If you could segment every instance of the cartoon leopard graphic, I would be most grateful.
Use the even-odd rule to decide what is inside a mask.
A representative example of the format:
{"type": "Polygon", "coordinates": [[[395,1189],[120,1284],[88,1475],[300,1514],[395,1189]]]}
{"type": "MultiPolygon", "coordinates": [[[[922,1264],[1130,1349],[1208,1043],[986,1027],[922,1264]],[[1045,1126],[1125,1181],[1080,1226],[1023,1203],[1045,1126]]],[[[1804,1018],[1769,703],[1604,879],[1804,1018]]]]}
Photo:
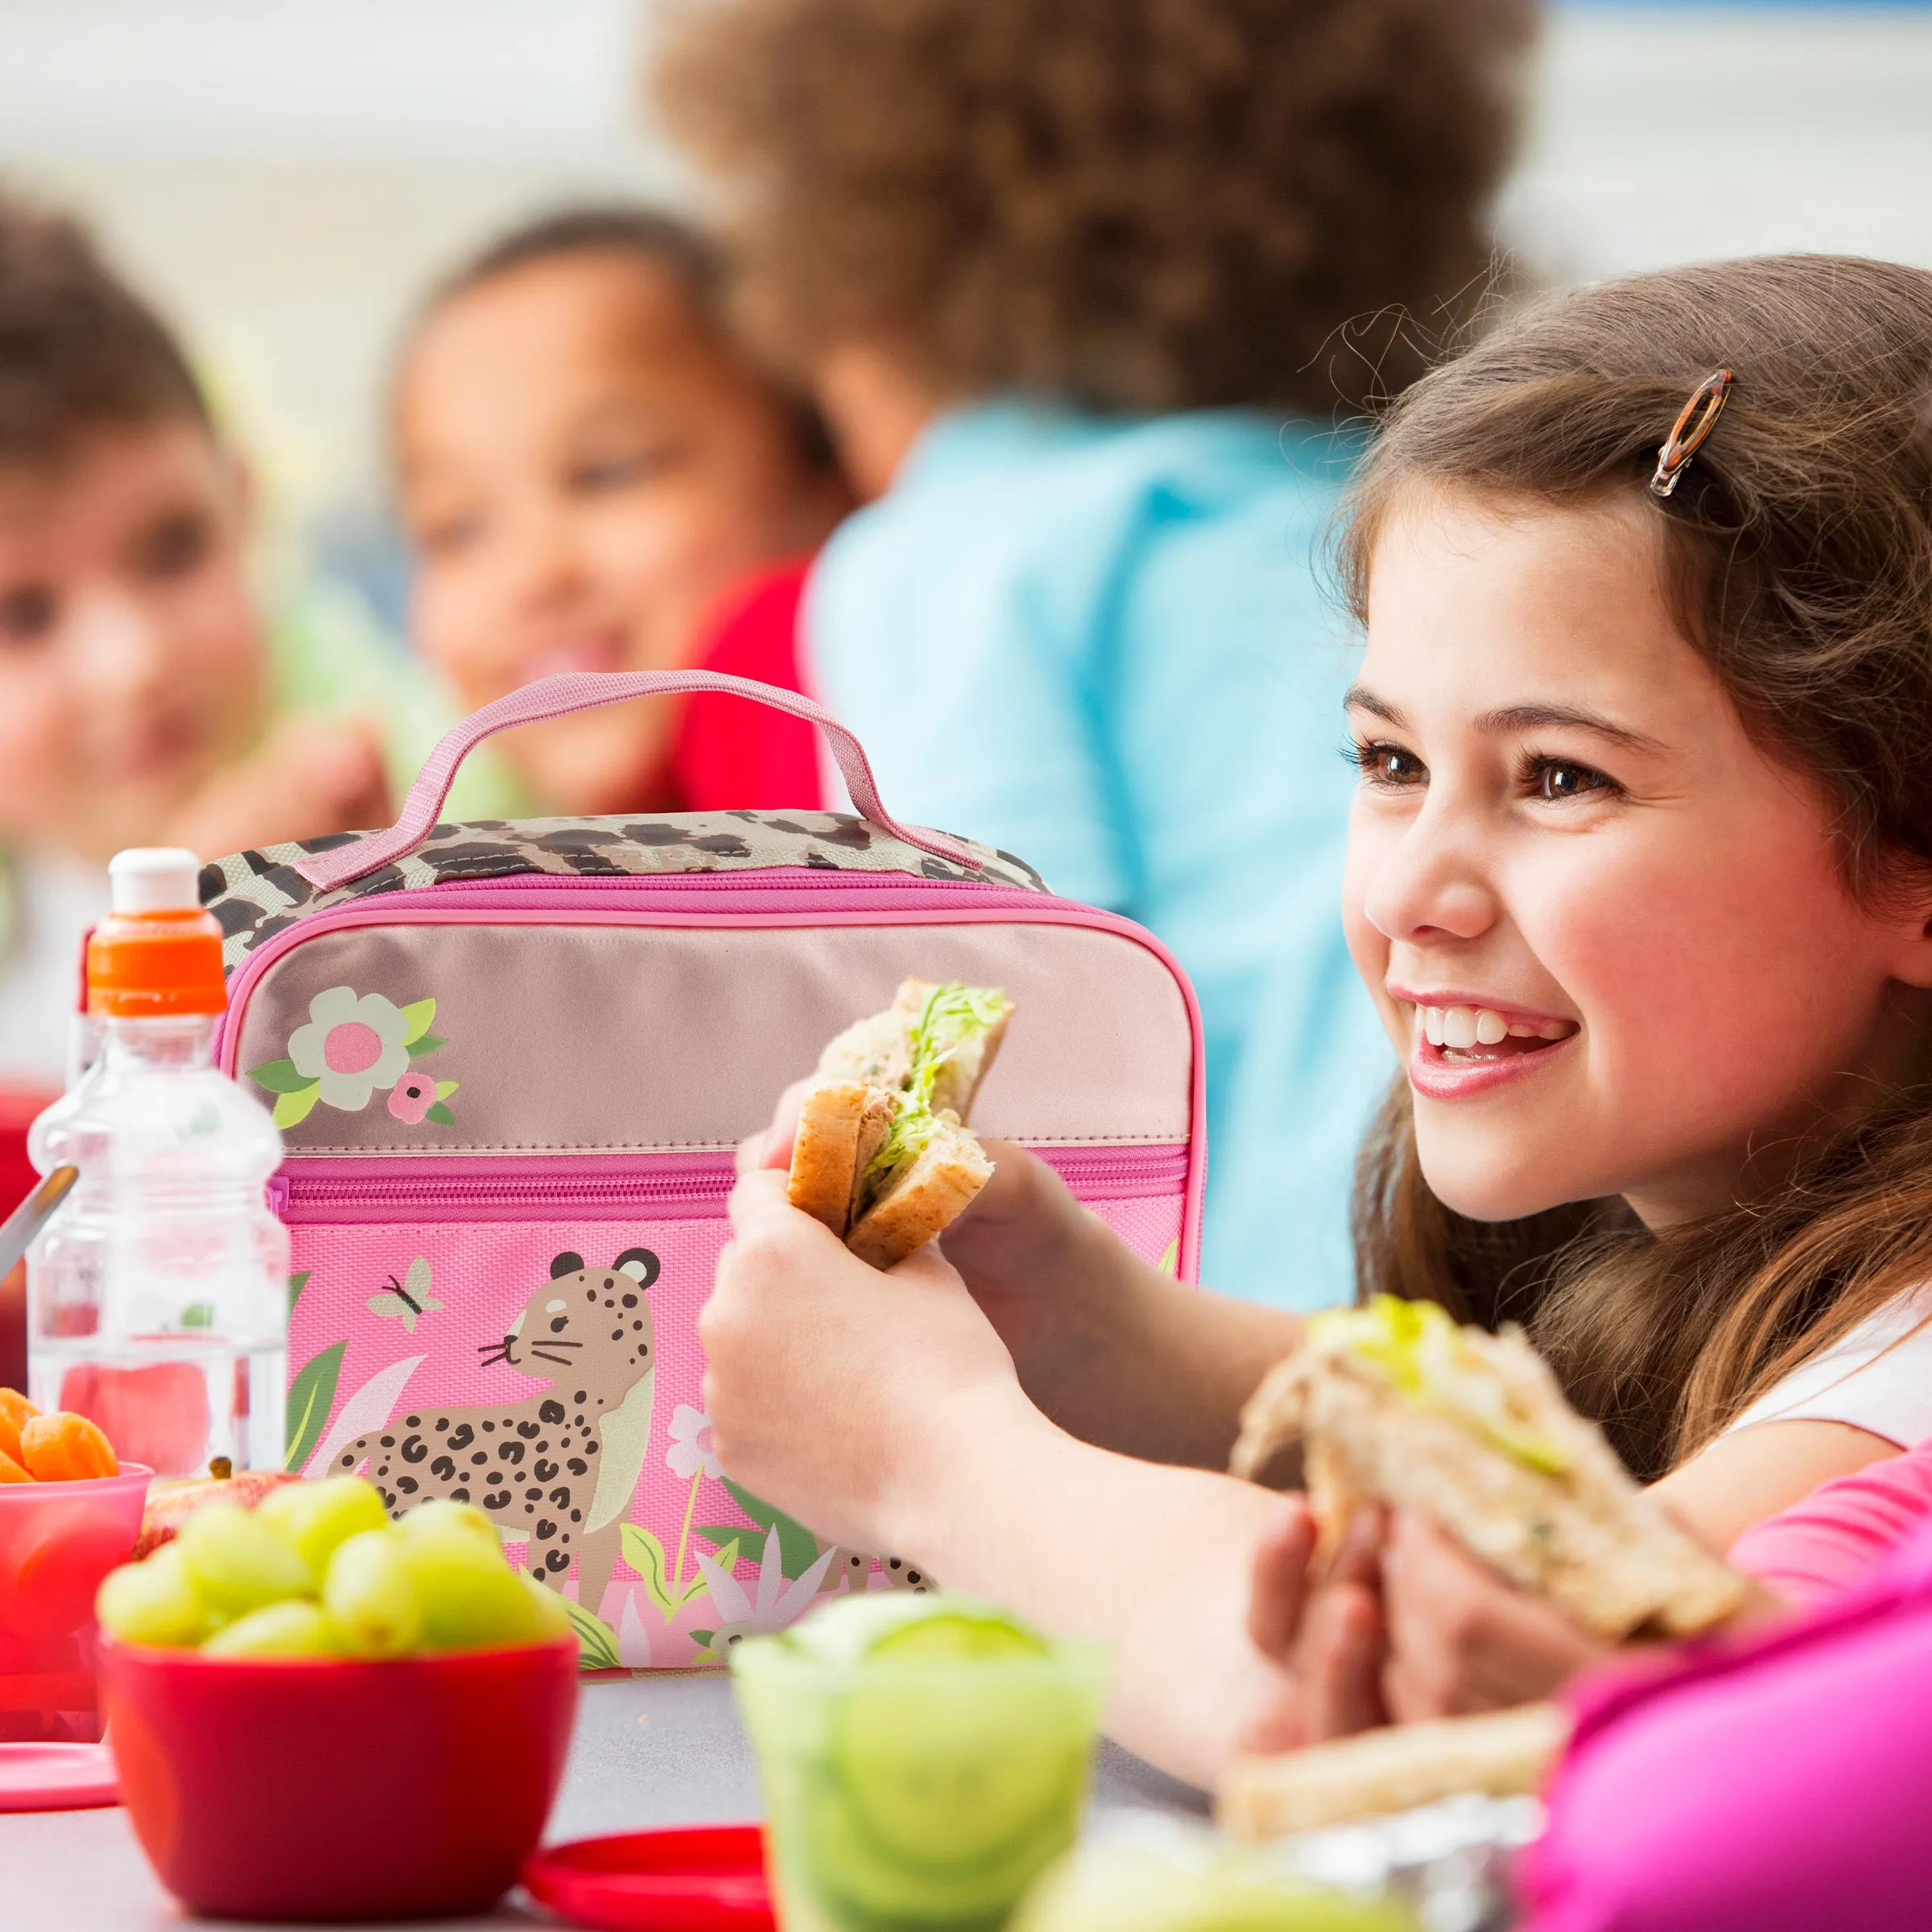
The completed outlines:
{"type": "Polygon", "coordinates": [[[474,1504],[510,1538],[529,1539],[530,1573],[559,1591],[576,1557],[580,1604],[596,1613],[619,1554],[621,1526],[642,1471],[650,1436],[654,1393],[654,1324],[646,1294],[662,1271],[658,1256],[640,1247],[623,1252],[608,1268],[589,1266],[574,1252],[555,1257],[549,1281],[530,1297],[502,1341],[483,1345],[485,1366],[501,1362],[530,1377],[549,1378],[523,1402],[497,1406],[420,1408],[345,1445],[335,1458],[336,1473],[349,1473],[365,1463],[393,1516],[436,1496],[474,1504]]]}

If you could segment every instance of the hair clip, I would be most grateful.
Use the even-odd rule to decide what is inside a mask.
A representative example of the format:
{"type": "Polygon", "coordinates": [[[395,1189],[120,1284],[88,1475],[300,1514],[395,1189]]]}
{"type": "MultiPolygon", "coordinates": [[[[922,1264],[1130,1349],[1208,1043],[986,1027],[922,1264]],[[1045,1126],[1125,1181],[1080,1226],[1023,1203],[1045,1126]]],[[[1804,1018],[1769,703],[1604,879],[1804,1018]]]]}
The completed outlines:
{"type": "Polygon", "coordinates": [[[1659,447],[1656,467],[1648,487],[1659,499],[1671,497],[1684,470],[1712,431],[1724,406],[1733,381],[1732,371],[1720,369],[1699,383],[1678,415],[1668,436],[1659,447]]]}

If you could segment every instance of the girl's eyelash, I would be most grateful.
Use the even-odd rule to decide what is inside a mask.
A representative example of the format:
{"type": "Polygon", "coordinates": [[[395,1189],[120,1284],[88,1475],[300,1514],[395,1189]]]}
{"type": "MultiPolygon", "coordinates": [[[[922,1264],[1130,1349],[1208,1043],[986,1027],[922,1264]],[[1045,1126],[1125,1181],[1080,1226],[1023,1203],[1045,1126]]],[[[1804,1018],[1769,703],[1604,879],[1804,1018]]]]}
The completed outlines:
{"type": "Polygon", "coordinates": [[[1402,745],[1388,741],[1364,741],[1350,739],[1341,747],[1343,757],[1356,768],[1365,784],[1393,789],[1406,789],[1426,774],[1421,760],[1402,745]],[[1386,769],[1389,761],[1406,760],[1415,769],[1413,776],[1399,777],[1386,769]]]}
{"type": "Polygon", "coordinates": [[[1579,760],[1555,754],[1525,752],[1519,764],[1517,778],[1520,788],[1551,802],[1561,802],[1591,794],[1616,795],[1624,789],[1612,776],[1579,760]],[[1577,782],[1561,787],[1551,784],[1554,775],[1569,774],[1577,782]]]}

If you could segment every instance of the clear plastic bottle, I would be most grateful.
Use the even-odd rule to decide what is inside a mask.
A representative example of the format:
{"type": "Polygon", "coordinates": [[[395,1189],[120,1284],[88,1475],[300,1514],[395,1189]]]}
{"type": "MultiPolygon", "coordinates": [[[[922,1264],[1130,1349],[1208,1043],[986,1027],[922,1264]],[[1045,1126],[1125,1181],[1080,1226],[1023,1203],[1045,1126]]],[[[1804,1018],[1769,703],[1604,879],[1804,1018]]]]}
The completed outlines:
{"type": "Polygon", "coordinates": [[[110,865],[113,912],[88,943],[88,1012],[100,1035],[100,1054],[77,1084],[34,1123],[28,1150],[40,1173],[68,1162],[80,1170],[76,1187],[28,1256],[30,1384],[36,1403],[88,1414],[103,1428],[121,1457],[170,1475],[200,1473],[217,1455],[240,1468],[279,1468],[283,1459],[288,1234],[266,1205],[265,1185],[281,1161],[281,1138],[266,1109],[213,1065],[213,1033],[225,1003],[219,927],[198,906],[195,856],[183,850],[144,849],[121,852],[110,865]]]}

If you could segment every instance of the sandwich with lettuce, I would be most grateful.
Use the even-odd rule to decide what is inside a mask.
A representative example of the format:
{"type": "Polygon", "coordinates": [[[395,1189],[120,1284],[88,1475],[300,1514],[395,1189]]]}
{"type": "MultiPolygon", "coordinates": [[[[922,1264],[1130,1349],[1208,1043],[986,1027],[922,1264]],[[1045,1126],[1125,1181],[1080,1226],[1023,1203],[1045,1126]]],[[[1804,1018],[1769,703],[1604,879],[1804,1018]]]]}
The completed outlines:
{"type": "Polygon", "coordinates": [[[980,1084],[994,1062],[1013,1006],[1000,989],[907,979],[890,1009],[855,1022],[827,1046],[803,1101],[790,1170],[788,1198],[841,1236],[853,1252],[877,1267],[889,1268],[944,1230],[990,1178],[993,1166],[965,1124],[980,1084]]]}
{"type": "Polygon", "coordinates": [[[1377,1502],[1422,1514],[1511,1582],[1548,1597],[1584,1627],[1615,1641],[1634,1635],[1682,1637],[1709,1629],[1734,1613],[1745,1593],[1745,1581],[1682,1531],[1631,1478],[1598,1428],[1569,1407],[1548,1368],[1515,1327],[1495,1334],[1459,1326],[1435,1304],[1378,1295],[1361,1308],[1328,1310],[1310,1319],[1304,1346],[1269,1373],[1246,1406],[1230,1467],[1235,1475],[1257,1479],[1286,1447],[1297,1444],[1323,1550],[1332,1550],[1356,1506],[1377,1502]]]}

